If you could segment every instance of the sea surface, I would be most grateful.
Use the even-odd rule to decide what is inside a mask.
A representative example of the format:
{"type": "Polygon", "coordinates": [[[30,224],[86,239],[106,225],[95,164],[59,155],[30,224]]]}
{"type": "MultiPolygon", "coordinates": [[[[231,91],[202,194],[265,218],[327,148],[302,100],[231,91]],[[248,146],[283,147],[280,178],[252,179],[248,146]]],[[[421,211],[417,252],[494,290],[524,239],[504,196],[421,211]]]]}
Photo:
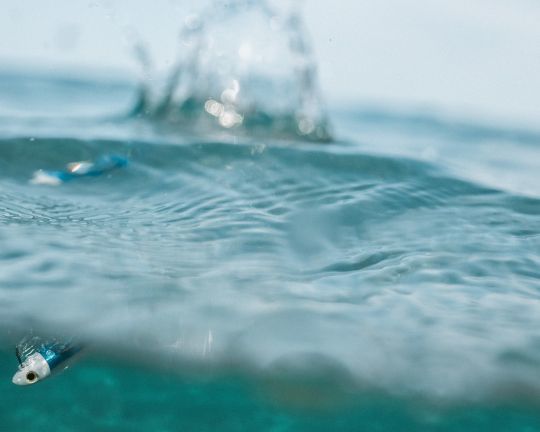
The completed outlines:
{"type": "MultiPolygon", "coordinates": [[[[296,21],[292,30],[291,78],[264,65],[267,77],[216,64],[201,39],[208,34],[191,20],[187,29],[196,33],[198,60],[181,63],[158,85],[150,78],[143,48],[139,51],[146,74],[141,82],[98,75],[6,69],[0,72],[0,429],[27,431],[482,431],[540,431],[540,131],[423,110],[358,104],[326,106],[315,84],[316,70],[296,21]],[[77,337],[87,347],[68,369],[36,385],[21,388],[10,383],[17,366],[14,347],[28,333],[49,337],[77,337]],[[75,175],[52,184],[36,181],[36,173],[66,172],[114,156],[128,163],[86,175],[75,175]]],[[[239,53],[249,58],[250,48],[242,45],[239,53]]]]}
{"type": "Polygon", "coordinates": [[[0,400],[1,430],[331,430],[540,431],[540,136],[537,132],[447,119],[424,113],[355,107],[330,110],[333,140],[322,142],[272,135],[211,131],[206,135],[128,113],[137,99],[136,87],[130,83],[4,72],[0,80],[0,400]],[[13,348],[19,337],[30,331],[40,334],[72,334],[87,341],[87,352],[65,372],[30,387],[15,387],[10,380],[17,366],[13,348]],[[106,153],[126,157],[128,165],[96,176],[75,178],[55,186],[30,183],[36,170],[61,170],[72,161],[94,161],[106,153]]]}

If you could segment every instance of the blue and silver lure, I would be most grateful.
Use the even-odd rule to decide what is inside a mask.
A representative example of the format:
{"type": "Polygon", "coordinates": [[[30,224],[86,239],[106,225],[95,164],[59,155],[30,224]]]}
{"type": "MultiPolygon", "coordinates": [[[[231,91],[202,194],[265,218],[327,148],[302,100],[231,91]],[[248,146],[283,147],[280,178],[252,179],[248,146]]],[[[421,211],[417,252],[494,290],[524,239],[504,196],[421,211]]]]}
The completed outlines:
{"type": "Polygon", "coordinates": [[[77,344],[72,341],[66,342],[60,342],[56,340],[48,341],[43,341],[39,338],[35,337],[31,337],[22,340],[16,347],[16,354],[19,364],[18,369],[12,379],[13,384],[24,386],[34,384],[48,377],[53,373],[65,366],[67,361],[82,349],[81,345],[77,344]]]}
{"type": "Polygon", "coordinates": [[[102,175],[115,169],[126,166],[128,161],[125,157],[114,155],[102,155],[93,162],[85,161],[74,162],[67,164],[66,169],[61,171],[39,170],[34,173],[30,183],[55,186],[70,180],[81,177],[92,177],[102,175]]]}

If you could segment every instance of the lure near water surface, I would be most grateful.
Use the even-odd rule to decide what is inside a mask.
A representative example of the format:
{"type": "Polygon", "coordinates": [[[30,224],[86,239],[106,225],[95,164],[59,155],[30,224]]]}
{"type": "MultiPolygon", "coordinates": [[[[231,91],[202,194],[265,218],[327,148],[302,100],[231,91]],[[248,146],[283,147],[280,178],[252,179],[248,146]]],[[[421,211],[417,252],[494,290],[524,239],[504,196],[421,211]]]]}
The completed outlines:
{"type": "Polygon", "coordinates": [[[66,342],[61,342],[57,340],[43,341],[39,337],[24,338],[16,347],[16,355],[19,363],[19,367],[12,379],[13,384],[24,386],[34,384],[48,377],[52,374],[65,368],[66,362],[82,349],[80,345],[72,341],[66,342]]]}
{"type": "Polygon", "coordinates": [[[115,169],[125,167],[128,163],[127,158],[116,155],[102,155],[94,161],[80,161],[67,164],[66,169],[61,171],[38,170],[34,174],[31,183],[43,185],[56,186],[68,181],[78,178],[85,177],[96,177],[107,173],[115,169]]]}

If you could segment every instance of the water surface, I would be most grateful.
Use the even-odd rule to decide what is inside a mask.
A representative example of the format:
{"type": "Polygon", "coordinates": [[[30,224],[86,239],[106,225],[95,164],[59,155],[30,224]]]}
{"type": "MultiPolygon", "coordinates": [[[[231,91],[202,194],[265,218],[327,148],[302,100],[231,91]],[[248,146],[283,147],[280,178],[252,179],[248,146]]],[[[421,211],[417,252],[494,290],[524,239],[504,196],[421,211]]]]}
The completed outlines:
{"type": "Polygon", "coordinates": [[[247,430],[356,430],[537,430],[540,426],[540,319],[538,134],[533,131],[511,130],[408,113],[395,113],[363,107],[331,111],[336,139],[331,144],[298,139],[211,131],[205,136],[135,116],[121,115],[137,96],[132,84],[5,74],[1,78],[0,159],[0,297],[2,336],[2,424],[4,428],[103,430],[247,430]],[[86,337],[92,347],[78,363],[62,374],[31,388],[15,388],[9,381],[17,363],[11,349],[19,334],[29,331],[70,331],[86,337]],[[30,184],[34,170],[63,168],[69,161],[94,160],[104,154],[120,154],[129,160],[128,166],[97,177],[76,179],[56,187],[30,184]]]}

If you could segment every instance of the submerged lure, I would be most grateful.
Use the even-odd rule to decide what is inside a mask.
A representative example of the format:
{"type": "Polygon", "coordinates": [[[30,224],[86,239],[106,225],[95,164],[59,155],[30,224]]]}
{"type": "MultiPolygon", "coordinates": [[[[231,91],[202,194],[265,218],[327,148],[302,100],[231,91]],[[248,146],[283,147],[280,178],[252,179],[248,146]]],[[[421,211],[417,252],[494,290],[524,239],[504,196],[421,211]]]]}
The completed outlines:
{"type": "Polygon", "coordinates": [[[103,155],[93,162],[85,161],[74,162],[67,164],[66,169],[61,171],[38,170],[34,174],[30,183],[48,185],[59,185],[64,182],[80,177],[84,177],[99,176],[115,169],[126,166],[128,161],[125,157],[114,155],[103,155]]]}
{"type": "Polygon", "coordinates": [[[83,348],[72,341],[66,342],[60,342],[56,340],[48,341],[43,341],[37,337],[30,337],[22,340],[15,348],[17,358],[19,365],[17,372],[13,376],[12,381],[14,384],[23,386],[34,384],[48,377],[53,373],[65,366],[67,361],[83,348]]]}

